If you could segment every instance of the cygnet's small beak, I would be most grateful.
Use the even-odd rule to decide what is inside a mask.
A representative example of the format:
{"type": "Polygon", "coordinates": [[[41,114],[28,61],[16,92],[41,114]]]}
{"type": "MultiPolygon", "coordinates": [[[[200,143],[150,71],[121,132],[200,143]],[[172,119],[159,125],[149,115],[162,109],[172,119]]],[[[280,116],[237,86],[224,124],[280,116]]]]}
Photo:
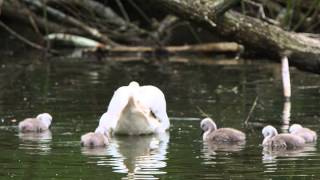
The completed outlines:
{"type": "Polygon", "coordinates": [[[95,145],[93,141],[90,141],[89,145],[90,147],[94,147],[94,145],[95,145]]]}

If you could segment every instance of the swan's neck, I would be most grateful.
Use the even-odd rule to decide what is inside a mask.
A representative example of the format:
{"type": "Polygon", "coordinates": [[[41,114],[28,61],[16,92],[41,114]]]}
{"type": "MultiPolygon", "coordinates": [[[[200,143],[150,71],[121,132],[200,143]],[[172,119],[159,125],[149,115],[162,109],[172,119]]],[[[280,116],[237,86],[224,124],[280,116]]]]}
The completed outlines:
{"type": "Polygon", "coordinates": [[[216,130],[216,128],[213,128],[213,127],[209,129],[203,133],[203,140],[206,140],[209,134],[210,134],[216,130]]]}
{"type": "Polygon", "coordinates": [[[262,144],[263,145],[268,145],[268,143],[272,136],[270,135],[268,136],[266,136],[263,141],[262,144]]]}
{"type": "Polygon", "coordinates": [[[211,127],[209,129],[210,132],[212,132],[216,130],[217,130],[217,125],[213,122],[211,127]]]}
{"type": "Polygon", "coordinates": [[[207,131],[208,134],[213,132],[218,129],[217,128],[216,124],[212,124],[212,125],[207,131]]]}
{"type": "Polygon", "coordinates": [[[206,132],[210,133],[215,131],[217,129],[214,127],[212,128],[211,128],[206,132]]]}
{"type": "Polygon", "coordinates": [[[96,130],[98,129],[98,131],[108,131],[106,132],[111,133],[114,129],[117,123],[118,119],[118,117],[117,116],[112,114],[112,113],[107,112],[105,113],[101,116],[101,117],[99,121],[99,124],[96,130]]]}
{"type": "Polygon", "coordinates": [[[102,126],[98,126],[95,131],[95,133],[100,133],[104,135],[104,136],[108,136],[108,129],[106,127],[102,126]]]}
{"type": "Polygon", "coordinates": [[[262,144],[264,145],[268,145],[270,139],[275,136],[278,135],[277,131],[273,131],[266,136],[265,137],[262,144]]]}
{"type": "Polygon", "coordinates": [[[203,134],[203,140],[206,140],[210,132],[209,131],[205,131],[203,134]]]}

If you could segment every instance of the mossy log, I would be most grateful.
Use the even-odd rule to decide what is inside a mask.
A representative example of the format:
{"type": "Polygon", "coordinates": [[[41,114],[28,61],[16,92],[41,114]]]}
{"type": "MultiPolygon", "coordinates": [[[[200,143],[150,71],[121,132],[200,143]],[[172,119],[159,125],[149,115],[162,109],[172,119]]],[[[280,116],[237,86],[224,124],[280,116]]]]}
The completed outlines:
{"type": "Polygon", "coordinates": [[[274,25],[269,24],[259,19],[247,16],[232,10],[225,12],[224,15],[217,16],[214,10],[216,1],[208,0],[149,0],[149,4],[156,4],[152,7],[161,8],[180,17],[197,23],[210,30],[212,30],[223,36],[230,38],[233,40],[245,45],[246,50],[250,49],[261,54],[266,55],[279,61],[285,52],[289,52],[289,63],[303,69],[319,73],[320,71],[320,40],[303,33],[288,32],[274,25]]]}

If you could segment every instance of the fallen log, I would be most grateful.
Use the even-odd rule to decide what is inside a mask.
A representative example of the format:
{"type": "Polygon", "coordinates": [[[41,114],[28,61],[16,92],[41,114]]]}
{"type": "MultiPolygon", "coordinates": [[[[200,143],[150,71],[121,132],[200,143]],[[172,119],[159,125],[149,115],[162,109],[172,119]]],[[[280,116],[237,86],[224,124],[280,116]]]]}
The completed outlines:
{"type": "Polygon", "coordinates": [[[222,53],[223,52],[241,52],[243,51],[243,47],[237,43],[229,42],[220,42],[218,43],[208,43],[192,45],[174,46],[166,46],[158,48],[151,47],[145,46],[134,46],[136,47],[128,46],[123,46],[115,47],[108,49],[107,50],[107,51],[114,52],[150,52],[163,51],[169,53],[181,53],[185,52],[190,53],[202,52],[203,53],[218,52],[222,53]]]}
{"type": "Polygon", "coordinates": [[[152,47],[148,46],[114,46],[114,47],[106,45],[97,41],[93,40],[84,37],[68,34],[58,33],[56,34],[50,34],[44,38],[47,40],[54,41],[60,41],[66,44],[72,45],[77,47],[81,47],[99,49],[100,51],[104,51],[110,53],[128,53],[133,52],[149,53],[162,51],[166,53],[195,53],[199,52],[206,53],[214,52],[225,53],[232,52],[237,53],[241,53],[243,50],[243,46],[237,43],[231,42],[207,43],[191,45],[175,46],[152,47]]]}
{"type": "Polygon", "coordinates": [[[205,0],[192,1],[190,0],[149,0],[148,3],[156,5],[148,7],[154,7],[161,8],[181,18],[187,19],[193,22],[195,22],[210,30],[212,30],[221,35],[232,39],[245,45],[246,50],[250,49],[261,54],[266,55],[279,61],[280,61],[283,51],[289,51],[289,63],[303,69],[315,72],[320,73],[320,41],[318,40],[302,34],[286,31],[276,26],[267,23],[255,18],[247,16],[232,10],[227,11],[222,17],[217,17],[215,13],[211,13],[214,9],[209,9],[214,6],[215,1],[205,0]],[[212,25],[216,23],[216,27],[212,25]]]}

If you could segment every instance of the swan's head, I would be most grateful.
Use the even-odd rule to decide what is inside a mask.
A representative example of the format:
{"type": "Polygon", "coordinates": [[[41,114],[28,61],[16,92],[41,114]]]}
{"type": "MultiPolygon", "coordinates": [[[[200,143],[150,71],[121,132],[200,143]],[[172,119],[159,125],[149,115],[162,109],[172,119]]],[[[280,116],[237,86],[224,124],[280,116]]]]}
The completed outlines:
{"type": "Polygon", "coordinates": [[[40,114],[35,118],[41,120],[48,128],[51,124],[52,120],[52,116],[48,113],[44,113],[40,114]]]}
{"type": "Polygon", "coordinates": [[[206,118],[202,120],[200,124],[201,129],[205,132],[209,131],[213,131],[217,129],[217,127],[214,121],[210,118],[206,118]]]}
{"type": "Polygon", "coordinates": [[[300,124],[294,124],[292,125],[291,125],[289,129],[289,133],[291,133],[303,128],[300,124]]]}
{"type": "Polygon", "coordinates": [[[81,136],[81,146],[88,147],[92,147],[90,148],[96,147],[100,147],[107,146],[109,144],[109,140],[107,136],[104,134],[94,132],[90,132],[81,136]]]}
{"type": "Polygon", "coordinates": [[[277,131],[273,126],[269,125],[267,126],[265,126],[262,131],[263,136],[266,137],[271,136],[271,137],[276,135],[279,133],[277,131]]]}

